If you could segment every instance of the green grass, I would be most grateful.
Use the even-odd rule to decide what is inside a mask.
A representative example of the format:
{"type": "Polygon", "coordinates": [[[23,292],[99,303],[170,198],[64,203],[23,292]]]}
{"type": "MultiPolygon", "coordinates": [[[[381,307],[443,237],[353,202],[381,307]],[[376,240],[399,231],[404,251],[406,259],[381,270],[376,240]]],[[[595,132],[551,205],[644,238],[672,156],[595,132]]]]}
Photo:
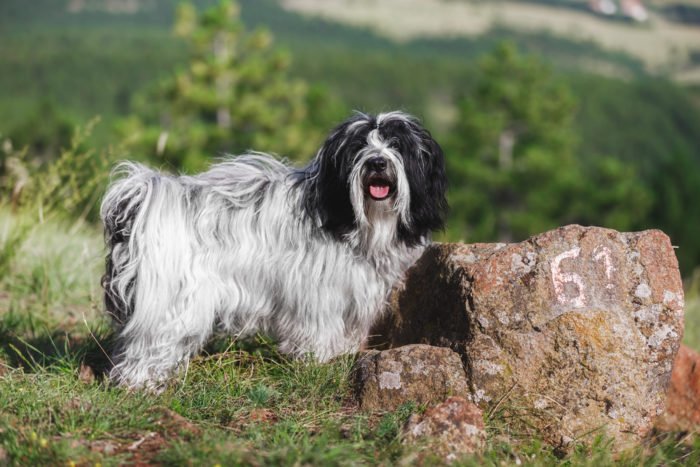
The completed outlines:
{"type": "MultiPolygon", "coordinates": [[[[146,462],[201,465],[390,465],[416,462],[416,449],[401,444],[400,430],[410,414],[425,408],[409,403],[392,412],[364,413],[356,406],[349,383],[353,357],[340,358],[327,365],[291,360],[279,354],[272,343],[264,339],[241,343],[223,339],[215,340],[162,395],[131,392],[110,385],[102,376],[110,361],[103,350],[110,347],[110,329],[102,318],[98,283],[104,259],[100,230],[90,225],[74,224],[47,217],[41,224],[37,213],[12,214],[0,207],[0,264],[7,272],[0,277],[0,462],[13,465],[100,464],[104,466],[146,462]]],[[[488,448],[482,456],[462,458],[460,465],[605,465],[615,462],[625,465],[696,465],[700,460],[700,443],[688,444],[670,434],[654,441],[647,446],[615,457],[605,439],[587,447],[581,446],[563,458],[550,447],[498,414],[487,420],[488,448]]]]}

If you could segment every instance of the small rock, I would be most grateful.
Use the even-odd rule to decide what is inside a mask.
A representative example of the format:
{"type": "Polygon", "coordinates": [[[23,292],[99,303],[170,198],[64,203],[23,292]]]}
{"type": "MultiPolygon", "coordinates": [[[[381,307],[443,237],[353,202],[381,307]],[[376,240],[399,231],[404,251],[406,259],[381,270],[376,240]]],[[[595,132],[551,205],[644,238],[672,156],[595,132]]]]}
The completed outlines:
{"type": "Polygon", "coordinates": [[[407,402],[412,401],[420,404],[443,401],[451,395],[467,396],[468,392],[466,376],[459,355],[449,349],[424,345],[409,345],[399,348],[383,351],[368,351],[356,362],[355,373],[356,389],[361,408],[367,410],[392,410],[407,402]]]}
{"type": "Polygon", "coordinates": [[[482,412],[476,405],[461,397],[454,396],[429,409],[422,415],[415,414],[410,417],[403,431],[403,439],[404,443],[412,444],[421,443],[425,453],[436,456],[449,463],[464,455],[479,453],[483,451],[486,439],[482,412]]]}
{"type": "Polygon", "coordinates": [[[0,377],[2,377],[9,373],[12,369],[12,368],[9,363],[0,356],[0,377]]]}
{"type": "Polygon", "coordinates": [[[458,352],[466,370],[472,400],[483,409],[518,407],[524,423],[538,430],[543,438],[556,447],[565,444],[567,440],[588,441],[600,433],[616,440],[618,449],[639,443],[653,426],[653,420],[662,412],[673,365],[683,331],[684,296],[677,260],[668,236],[657,230],[623,234],[609,229],[572,225],[547,232],[517,244],[432,244],[407,274],[404,289],[395,291],[387,318],[372,331],[371,347],[394,347],[419,343],[448,347],[458,352]]]}
{"type": "Polygon", "coordinates": [[[262,423],[274,423],[278,421],[278,417],[273,410],[265,408],[256,408],[251,410],[249,416],[249,420],[253,422],[262,423]]]}
{"type": "Polygon", "coordinates": [[[95,381],[95,375],[91,367],[83,363],[80,366],[78,379],[85,384],[93,384],[95,381]]]}
{"type": "Polygon", "coordinates": [[[700,429],[700,354],[682,344],[675,360],[671,380],[671,385],[668,392],[665,411],[656,422],[656,428],[662,431],[691,431],[700,429]]]}

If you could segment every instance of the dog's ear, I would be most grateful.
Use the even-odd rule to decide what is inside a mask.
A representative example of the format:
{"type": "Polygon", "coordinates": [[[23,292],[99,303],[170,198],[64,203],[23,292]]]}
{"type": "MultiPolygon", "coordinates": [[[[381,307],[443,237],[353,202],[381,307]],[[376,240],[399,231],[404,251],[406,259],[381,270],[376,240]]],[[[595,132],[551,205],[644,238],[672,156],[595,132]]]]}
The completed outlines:
{"type": "Polygon", "coordinates": [[[319,219],[324,229],[338,236],[348,233],[356,227],[356,221],[350,198],[350,178],[356,154],[362,149],[370,129],[370,118],[363,114],[357,114],[334,129],[323,145],[307,170],[307,179],[310,183],[305,204],[308,212],[319,219]]]}
{"type": "Polygon", "coordinates": [[[411,223],[407,226],[403,225],[399,226],[399,234],[403,240],[410,244],[417,244],[432,231],[443,229],[448,207],[446,198],[447,184],[444,155],[440,146],[432,137],[430,133],[415,122],[411,122],[411,132],[414,139],[413,145],[408,149],[409,157],[404,157],[404,166],[410,189],[410,207],[411,223]]]}

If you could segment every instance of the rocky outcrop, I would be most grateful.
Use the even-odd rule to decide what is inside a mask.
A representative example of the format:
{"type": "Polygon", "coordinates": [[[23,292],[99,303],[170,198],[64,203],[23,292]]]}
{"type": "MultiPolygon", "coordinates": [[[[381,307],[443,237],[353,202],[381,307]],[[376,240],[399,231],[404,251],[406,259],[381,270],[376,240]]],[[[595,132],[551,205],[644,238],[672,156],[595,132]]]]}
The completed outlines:
{"type": "Polygon", "coordinates": [[[667,236],[656,229],[632,234],[594,227],[568,226],[544,233],[519,244],[437,244],[430,247],[407,275],[404,289],[394,295],[388,319],[373,330],[372,346],[396,347],[408,344],[422,343],[451,348],[461,356],[467,375],[469,389],[466,395],[483,408],[512,408],[551,443],[560,446],[601,433],[616,439],[620,447],[637,441],[652,428],[653,419],[662,412],[673,363],[683,332],[683,289],[673,248],[667,236]]]}
{"type": "Polygon", "coordinates": [[[408,345],[406,346],[381,352],[375,350],[367,352],[355,364],[355,385],[360,406],[365,410],[392,410],[409,401],[424,404],[441,402],[451,395],[468,395],[467,379],[459,355],[447,348],[434,347],[426,345],[408,345]]]}
{"type": "Polygon", "coordinates": [[[454,396],[427,410],[421,415],[415,414],[410,417],[403,431],[403,442],[407,444],[418,445],[422,448],[420,457],[430,456],[448,464],[462,456],[479,453],[484,449],[486,438],[482,411],[474,404],[461,397],[454,396]]]}
{"type": "Polygon", "coordinates": [[[697,431],[700,427],[700,353],[682,345],[676,357],[672,374],[670,387],[668,392],[665,411],[656,422],[656,427],[663,431],[697,431]]]}

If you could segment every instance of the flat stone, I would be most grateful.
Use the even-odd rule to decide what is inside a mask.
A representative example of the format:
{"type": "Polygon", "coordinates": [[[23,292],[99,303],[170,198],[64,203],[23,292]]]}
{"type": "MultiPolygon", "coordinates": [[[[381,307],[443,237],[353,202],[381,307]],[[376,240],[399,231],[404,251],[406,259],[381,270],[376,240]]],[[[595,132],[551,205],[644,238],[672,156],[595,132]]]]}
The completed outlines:
{"type": "Polygon", "coordinates": [[[452,394],[463,395],[468,394],[467,379],[459,355],[447,348],[424,345],[409,345],[403,347],[380,352],[375,350],[366,353],[357,361],[354,374],[356,389],[361,408],[365,410],[393,410],[407,402],[414,402],[419,404],[441,402],[452,394]]]}

